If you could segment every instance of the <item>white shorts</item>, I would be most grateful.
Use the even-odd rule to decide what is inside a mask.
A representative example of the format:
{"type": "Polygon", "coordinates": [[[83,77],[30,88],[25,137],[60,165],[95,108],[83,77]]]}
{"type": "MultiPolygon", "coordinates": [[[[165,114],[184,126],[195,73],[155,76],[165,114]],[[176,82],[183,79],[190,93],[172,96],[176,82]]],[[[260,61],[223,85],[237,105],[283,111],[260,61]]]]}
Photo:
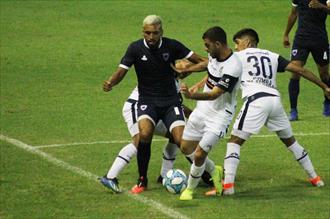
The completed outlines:
{"type": "Polygon", "coordinates": [[[183,136],[182,138],[185,140],[194,141],[200,141],[205,133],[207,132],[211,132],[213,133],[220,138],[224,137],[231,122],[233,115],[228,113],[224,111],[215,115],[207,115],[195,109],[191,114],[184,129],[183,136]]]}
{"type": "MultiPolygon", "coordinates": [[[[131,101],[130,102],[126,101],[123,107],[122,111],[122,115],[127,125],[128,130],[131,136],[132,137],[139,133],[138,122],[137,117],[138,119],[137,112],[137,102],[131,101]]],[[[155,128],[154,134],[160,136],[165,136],[167,132],[167,129],[162,121],[160,120],[157,124],[155,128]]]]}
{"type": "Polygon", "coordinates": [[[264,125],[271,131],[279,131],[289,129],[291,130],[291,126],[287,116],[284,110],[279,96],[267,96],[265,97],[261,97],[252,101],[253,102],[245,101],[235,121],[233,128],[232,134],[238,133],[237,130],[253,134],[258,134],[260,130],[264,125]]]}

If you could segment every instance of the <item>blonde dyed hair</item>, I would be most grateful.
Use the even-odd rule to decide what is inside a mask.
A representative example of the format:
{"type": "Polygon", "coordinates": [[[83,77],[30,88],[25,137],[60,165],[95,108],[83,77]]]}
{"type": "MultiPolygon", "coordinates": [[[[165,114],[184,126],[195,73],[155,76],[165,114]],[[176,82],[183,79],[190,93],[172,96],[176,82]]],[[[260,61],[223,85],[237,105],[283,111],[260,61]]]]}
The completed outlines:
{"type": "Polygon", "coordinates": [[[148,25],[160,25],[161,28],[162,26],[162,20],[160,16],[154,15],[148,15],[148,17],[147,15],[143,21],[143,26],[148,25]]]}

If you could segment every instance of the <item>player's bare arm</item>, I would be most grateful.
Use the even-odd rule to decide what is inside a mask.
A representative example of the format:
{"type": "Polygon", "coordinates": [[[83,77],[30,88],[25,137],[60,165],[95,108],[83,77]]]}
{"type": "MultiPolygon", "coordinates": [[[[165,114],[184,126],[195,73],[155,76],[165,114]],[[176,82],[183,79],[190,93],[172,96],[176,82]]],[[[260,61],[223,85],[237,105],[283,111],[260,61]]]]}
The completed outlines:
{"type": "Polygon", "coordinates": [[[208,76],[207,74],[203,79],[195,84],[189,88],[189,92],[194,93],[196,92],[204,86],[207,80],[208,76]]]}
{"type": "Polygon", "coordinates": [[[111,91],[113,86],[117,85],[124,77],[126,74],[128,70],[120,67],[118,67],[118,68],[114,74],[108,79],[110,80],[106,80],[103,85],[103,90],[106,92],[111,91]]]}
{"type": "Polygon", "coordinates": [[[319,9],[326,11],[327,14],[330,14],[330,3],[329,3],[326,5],[321,3],[317,0],[311,0],[309,4],[309,6],[310,8],[319,9]]]}
{"type": "Polygon", "coordinates": [[[206,70],[207,69],[208,59],[204,59],[204,60],[196,64],[188,66],[185,67],[187,68],[183,68],[179,69],[172,65],[171,65],[174,71],[175,71],[179,74],[185,74],[195,72],[201,72],[206,70]]]}
{"type": "Polygon", "coordinates": [[[296,73],[302,76],[308,80],[319,86],[321,88],[322,88],[326,96],[330,99],[330,88],[324,83],[316,76],[313,73],[306,69],[302,67],[296,65],[292,63],[289,63],[286,68],[285,70],[295,73],[296,73]]]}
{"type": "Polygon", "coordinates": [[[181,86],[180,91],[185,97],[189,99],[200,100],[213,100],[217,98],[222,95],[222,94],[226,92],[220,88],[216,86],[214,86],[212,90],[209,92],[204,92],[200,93],[200,92],[191,93],[188,87],[185,83],[182,83],[181,86]]]}
{"type": "Polygon", "coordinates": [[[289,48],[290,46],[289,34],[297,19],[298,14],[297,11],[296,7],[293,6],[289,15],[286,28],[284,33],[283,40],[283,44],[285,48],[289,48]]]}

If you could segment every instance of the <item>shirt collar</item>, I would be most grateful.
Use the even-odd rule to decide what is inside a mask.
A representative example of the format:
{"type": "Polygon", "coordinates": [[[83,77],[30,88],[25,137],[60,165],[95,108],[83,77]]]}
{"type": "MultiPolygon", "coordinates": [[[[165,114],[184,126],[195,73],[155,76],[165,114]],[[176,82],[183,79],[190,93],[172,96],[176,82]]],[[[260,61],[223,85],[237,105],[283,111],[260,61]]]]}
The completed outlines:
{"type": "MultiPolygon", "coordinates": [[[[144,45],[149,49],[150,49],[145,39],[143,39],[144,45]]],[[[159,49],[162,45],[162,38],[160,38],[160,42],[158,47],[159,49]]]]}

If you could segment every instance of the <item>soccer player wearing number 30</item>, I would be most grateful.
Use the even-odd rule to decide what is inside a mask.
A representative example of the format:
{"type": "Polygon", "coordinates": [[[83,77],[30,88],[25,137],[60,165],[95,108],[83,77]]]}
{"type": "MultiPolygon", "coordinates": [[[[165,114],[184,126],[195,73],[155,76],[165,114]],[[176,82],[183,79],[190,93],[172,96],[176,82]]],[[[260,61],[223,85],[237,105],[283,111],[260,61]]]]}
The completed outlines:
{"type": "Polygon", "coordinates": [[[293,154],[295,158],[306,172],[313,186],[322,187],[324,183],[316,173],[308,154],[305,150],[294,138],[290,124],[280,100],[280,95],[276,87],[276,73],[279,72],[289,71],[300,75],[322,88],[326,97],[330,97],[330,88],[309,71],[293,63],[288,61],[278,54],[265,50],[256,48],[259,41],[258,35],[256,31],[252,29],[243,29],[235,34],[233,38],[238,55],[243,65],[243,70],[241,84],[242,92],[242,96],[245,101],[238,116],[234,124],[230,139],[227,145],[227,150],[224,163],[225,175],[223,189],[223,195],[234,195],[234,181],[240,158],[240,148],[247,139],[253,134],[257,134],[264,125],[270,130],[275,132],[281,140],[293,154]]]}

